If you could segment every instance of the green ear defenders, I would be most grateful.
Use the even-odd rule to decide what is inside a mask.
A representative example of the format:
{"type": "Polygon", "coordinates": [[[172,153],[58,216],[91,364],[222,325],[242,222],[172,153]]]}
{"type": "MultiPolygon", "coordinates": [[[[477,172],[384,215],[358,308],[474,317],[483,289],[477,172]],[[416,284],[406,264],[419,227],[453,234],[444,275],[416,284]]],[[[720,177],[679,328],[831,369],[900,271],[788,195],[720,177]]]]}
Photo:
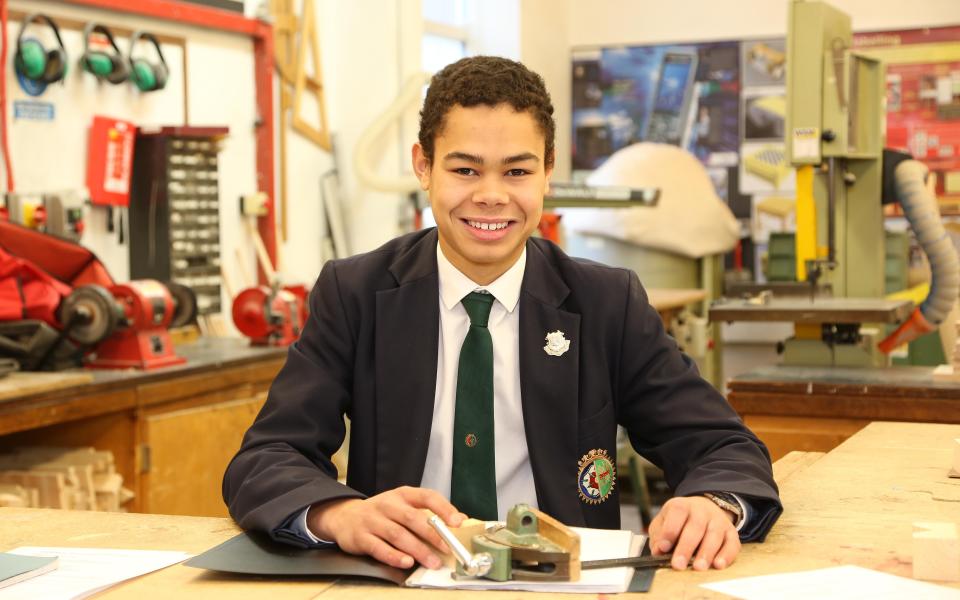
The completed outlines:
{"type": "Polygon", "coordinates": [[[80,60],[82,68],[96,76],[99,81],[105,80],[113,84],[120,84],[127,80],[129,73],[127,65],[121,53],[111,32],[104,26],[90,21],[84,29],[84,53],[80,60]],[[114,52],[90,49],[90,35],[95,32],[105,35],[114,52]]]}
{"type": "Polygon", "coordinates": [[[149,32],[136,31],[131,37],[129,56],[130,72],[130,77],[132,81],[140,91],[147,92],[160,90],[164,88],[168,78],[168,68],[159,43],[155,36],[149,32]],[[139,40],[150,41],[155,48],[159,59],[159,63],[154,63],[142,58],[135,58],[133,53],[139,40]]]}
{"type": "Polygon", "coordinates": [[[54,22],[46,15],[39,13],[33,13],[26,16],[22,22],[18,37],[14,62],[16,71],[28,79],[48,84],[63,80],[66,72],[67,62],[67,55],[58,29],[54,22]],[[53,31],[59,46],[48,51],[37,39],[23,39],[24,33],[28,25],[37,22],[42,22],[47,24],[53,31]]]}

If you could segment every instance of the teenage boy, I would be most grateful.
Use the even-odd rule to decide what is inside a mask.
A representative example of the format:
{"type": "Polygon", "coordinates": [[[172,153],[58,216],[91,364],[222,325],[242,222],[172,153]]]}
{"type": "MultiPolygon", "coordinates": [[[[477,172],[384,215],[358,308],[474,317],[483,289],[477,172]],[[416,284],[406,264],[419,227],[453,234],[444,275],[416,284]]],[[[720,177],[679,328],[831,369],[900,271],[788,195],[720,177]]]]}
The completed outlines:
{"type": "Polygon", "coordinates": [[[423,106],[418,143],[413,148],[413,169],[429,196],[437,228],[402,236],[369,253],[326,263],[312,292],[310,320],[273,384],[266,403],[227,470],[222,488],[231,513],[240,525],[301,546],[334,542],[347,552],[369,555],[395,567],[438,566],[443,543],[427,524],[421,509],[430,509],[454,527],[466,516],[496,520],[519,501],[528,503],[572,526],[619,527],[619,501],[615,467],[617,424],[624,426],[635,449],[662,468],[674,494],[650,525],[651,548],[657,554],[673,551],[673,568],[724,568],[736,558],[742,541],[762,540],[781,511],[767,450],[668,337],[634,272],[567,257],[556,245],[531,237],[539,222],[554,163],[553,108],[541,77],[517,62],[495,57],[472,57],[451,64],[433,77],[423,106]],[[344,414],[351,420],[347,485],[340,484],[331,457],[345,438],[344,414]]]}

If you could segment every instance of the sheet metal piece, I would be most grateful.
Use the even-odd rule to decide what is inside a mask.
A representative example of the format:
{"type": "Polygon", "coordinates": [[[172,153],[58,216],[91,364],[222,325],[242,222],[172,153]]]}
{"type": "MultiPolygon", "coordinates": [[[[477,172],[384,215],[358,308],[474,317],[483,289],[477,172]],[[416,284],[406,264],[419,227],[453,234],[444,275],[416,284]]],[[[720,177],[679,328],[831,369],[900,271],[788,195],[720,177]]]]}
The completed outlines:
{"type": "Polygon", "coordinates": [[[715,302],[709,309],[709,318],[711,322],[751,321],[808,323],[812,324],[829,323],[899,323],[908,317],[913,309],[913,303],[907,300],[894,300],[863,298],[817,298],[812,301],[808,298],[774,298],[764,303],[760,304],[745,300],[728,300],[715,302]]]}

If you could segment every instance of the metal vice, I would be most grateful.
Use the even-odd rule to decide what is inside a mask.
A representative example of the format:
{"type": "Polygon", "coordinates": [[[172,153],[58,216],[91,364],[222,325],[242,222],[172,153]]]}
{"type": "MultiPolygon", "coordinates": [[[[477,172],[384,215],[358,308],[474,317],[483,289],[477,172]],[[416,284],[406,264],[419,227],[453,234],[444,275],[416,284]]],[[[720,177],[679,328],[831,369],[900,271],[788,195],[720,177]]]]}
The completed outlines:
{"type": "Polygon", "coordinates": [[[496,581],[577,581],[580,577],[580,537],[568,527],[548,515],[525,504],[518,504],[509,511],[505,525],[499,524],[487,529],[484,522],[477,521],[460,528],[459,536],[453,534],[436,515],[428,520],[449,546],[457,559],[457,577],[481,577],[496,581]]]}

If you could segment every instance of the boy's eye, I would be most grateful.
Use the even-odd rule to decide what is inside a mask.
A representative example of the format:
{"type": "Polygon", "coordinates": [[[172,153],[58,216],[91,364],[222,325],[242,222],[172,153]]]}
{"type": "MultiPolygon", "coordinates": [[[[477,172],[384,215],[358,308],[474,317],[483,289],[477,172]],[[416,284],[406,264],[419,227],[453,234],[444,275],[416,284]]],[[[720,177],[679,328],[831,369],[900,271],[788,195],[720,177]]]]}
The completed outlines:
{"type": "Polygon", "coordinates": [[[473,174],[477,171],[473,170],[475,169],[464,167],[454,169],[454,172],[459,175],[468,176],[473,174]]]}
{"type": "Polygon", "coordinates": [[[512,169],[507,171],[507,175],[512,177],[516,177],[526,175],[530,173],[525,169],[516,168],[518,169],[512,169]]]}

